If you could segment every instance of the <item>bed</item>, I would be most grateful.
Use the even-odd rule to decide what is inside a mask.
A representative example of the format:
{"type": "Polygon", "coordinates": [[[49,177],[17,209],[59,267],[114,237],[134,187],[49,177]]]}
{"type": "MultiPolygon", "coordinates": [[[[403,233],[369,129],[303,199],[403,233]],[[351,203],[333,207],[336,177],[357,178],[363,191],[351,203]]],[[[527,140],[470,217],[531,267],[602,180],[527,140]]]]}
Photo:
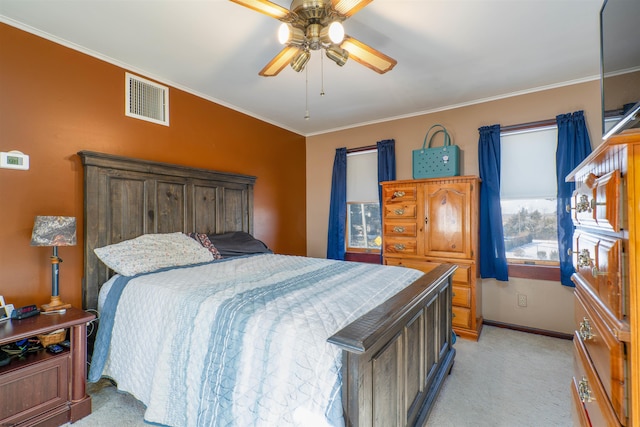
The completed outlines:
{"type": "Polygon", "coordinates": [[[97,339],[92,360],[92,377],[110,376],[122,390],[131,392],[147,406],[146,421],[172,425],[274,425],[275,420],[292,425],[401,426],[424,425],[430,410],[452,366],[455,355],[451,325],[451,276],[456,266],[444,264],[426,275],[410,269],[274,254],[267,252],[167,268],[129,277],[115,274],[96,256],[95,248],[113,247],[151,234],[162,235],[197,233],[204,235],[253,235],[253,177],[83,151],[78,153],[84,166],[85,230],[83,304],[86,309],[102,308],[99,331],[112,330],[107,345],[97,339]],[[274,301],[280,311],[250,320],[246,301],[274,301]],[[330,362],[325,366],[302,352],[312,347],[330,362]],[[120,294],[119,300],[108,302],[102,287],[112,287],[107,295],[120,294]],[[275,319],[291,318],[294,326],[276,325],[275,319]],[[318,293],[329,296],[317,307],[312,304],[318,293]],[[274,289],[294,289],[293,293],[263,294],[274,289]],[[207,282],[227,277],[225,286],[207,282]],[[271,325],[266,332],[255,329],[266,324],[271,325]],[[223,299],[212,298],[211,287],[214,294],[225,294],[223,299]],[[239,334],[249,330],[257,335],[251,337],[239,334]],[[98,362],[105,367],[96,373],[94,367],[98,362]],[[187,273],[203,279],[187,280],[187,273]],[[186,287],[196,294],[182,295],[186,287]],[[233,341],[243,344],[234,351],[233,341]],[[366,295],[362,301],[353,295],[366,295]]]}

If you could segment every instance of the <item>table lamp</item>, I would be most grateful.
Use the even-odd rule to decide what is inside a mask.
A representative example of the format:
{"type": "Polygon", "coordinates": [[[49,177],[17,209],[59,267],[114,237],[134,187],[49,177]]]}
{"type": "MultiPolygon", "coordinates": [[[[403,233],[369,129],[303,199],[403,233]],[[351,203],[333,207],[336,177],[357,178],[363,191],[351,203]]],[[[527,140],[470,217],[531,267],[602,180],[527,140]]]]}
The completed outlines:
{"type": "Polygon", "coordinates": [[[49,304],[44,304],[40,310],[45,312],[69,308],[72,306],[61,301],[59,294],[59,264],[63,261],[58,256],[58,246],[72,246],[76,244],[76,217],[52,216],[36,216],[33,229],[31,241],[31,246],[49,246],[53,247],[53,255],[51,256],[52,272],[52,289],[51,300],[49,304]]]}

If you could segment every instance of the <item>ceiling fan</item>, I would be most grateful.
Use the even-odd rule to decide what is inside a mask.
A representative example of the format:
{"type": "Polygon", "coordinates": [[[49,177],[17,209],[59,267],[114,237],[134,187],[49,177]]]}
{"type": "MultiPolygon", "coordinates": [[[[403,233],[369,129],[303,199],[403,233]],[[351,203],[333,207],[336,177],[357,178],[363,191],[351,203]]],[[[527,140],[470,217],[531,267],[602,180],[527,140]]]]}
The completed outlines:
{"type": "Polygon", "coordinates": [[[373,0],[293,0],[289,10],[268,0],[229,0],[282,21],[278,34],[279,41],[286,46],[258,73],[262,76],[276,76],[288,63],[297,72],[303,70],[310,58],[310,51],[324,49],[327,56],[341,67],[349,58],[381,74],[391,70],[396,65],[397,61],[356,39],[344,34],[342,22],[357,12],[373,0]]]}

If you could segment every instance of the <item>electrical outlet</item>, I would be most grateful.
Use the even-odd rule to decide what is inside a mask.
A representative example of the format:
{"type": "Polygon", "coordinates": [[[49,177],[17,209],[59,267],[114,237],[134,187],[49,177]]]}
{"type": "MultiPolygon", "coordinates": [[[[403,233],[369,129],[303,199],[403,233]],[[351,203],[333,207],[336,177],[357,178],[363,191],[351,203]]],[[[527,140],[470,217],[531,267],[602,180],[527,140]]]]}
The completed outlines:
{"type": "Polygon", "coordinates": [[[517,294],[517,303],[519,307],[527,307],[527,296],[524,294],[517,294]]]}

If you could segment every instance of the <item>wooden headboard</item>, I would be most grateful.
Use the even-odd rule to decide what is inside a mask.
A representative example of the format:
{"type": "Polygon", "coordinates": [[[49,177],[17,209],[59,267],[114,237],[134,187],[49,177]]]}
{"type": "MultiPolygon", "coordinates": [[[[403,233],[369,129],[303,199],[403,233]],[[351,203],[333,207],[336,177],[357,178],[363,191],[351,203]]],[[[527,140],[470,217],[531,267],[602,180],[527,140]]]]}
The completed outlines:
{"type": "Polygon", "coordinates": [[[95,256],[94,249],[149,233],[198,232],[210,234],[237,231],[253,232],[253,188],[256,177],[123,157],[81,150],[79,154],[84,167],[84,255],[83,308],[96,309],[100,287],[113,273],[95,256]]]}

